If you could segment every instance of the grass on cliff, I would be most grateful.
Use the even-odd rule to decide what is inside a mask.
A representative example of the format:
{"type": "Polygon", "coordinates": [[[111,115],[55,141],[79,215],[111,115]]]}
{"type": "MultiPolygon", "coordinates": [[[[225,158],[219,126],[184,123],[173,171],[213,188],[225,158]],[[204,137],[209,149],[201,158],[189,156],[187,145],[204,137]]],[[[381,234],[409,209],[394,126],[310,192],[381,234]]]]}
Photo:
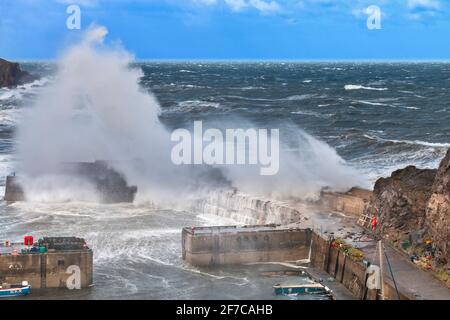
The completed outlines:
{"type": "Polygon", "coordinates": [[[364,258],[364,253],[360,250],[356,248],[353,247],[345,242],[345,240],[339,238],[335,240],[335,244],[339,247],[341,251],[345,252],[345,253],[356,261],[362,261],[364,258]]]}
{"type": "Polygon", "coordinates": [[[444,268],[440,268],[436,273],[437,278],[442,281],[450,288],[450,275],[444,268]]]}

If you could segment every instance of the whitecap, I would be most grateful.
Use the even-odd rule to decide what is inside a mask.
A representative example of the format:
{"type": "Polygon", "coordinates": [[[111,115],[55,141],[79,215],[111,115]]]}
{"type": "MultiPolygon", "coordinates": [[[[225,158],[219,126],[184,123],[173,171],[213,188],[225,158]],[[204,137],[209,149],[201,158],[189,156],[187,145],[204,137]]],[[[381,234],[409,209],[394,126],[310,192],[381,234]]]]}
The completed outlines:
{"type": "Polygon", "coordinates": [[[352,90],[368,90],[381,91],[385,91],[389,89],[387,88],[381,88],[369,87],[360,85],[356,85],[350,84],[344,86],[345,90],[349,91],[352,90]]]}
{"type": "Polygon", "coordinates": [[[367,138],[367,139],[380,141],[384,142],[388,142],[402,144],[418,145],[427,147],[436,148],[450,148],[450,143],[445,143],[431,142],[419,140],[405,140],[389,139],[385,139],[374,135],[374,136],[369,135],[364,133],[363,137],[367,138]]]}
{"type": "Polygon", "coordinates": [[[355,102],[362,104],[370,105],[375,106],[387,106],[391,107],[391,105],[378,102],[367,101],[363,100],[358,100],[355,102]]]}

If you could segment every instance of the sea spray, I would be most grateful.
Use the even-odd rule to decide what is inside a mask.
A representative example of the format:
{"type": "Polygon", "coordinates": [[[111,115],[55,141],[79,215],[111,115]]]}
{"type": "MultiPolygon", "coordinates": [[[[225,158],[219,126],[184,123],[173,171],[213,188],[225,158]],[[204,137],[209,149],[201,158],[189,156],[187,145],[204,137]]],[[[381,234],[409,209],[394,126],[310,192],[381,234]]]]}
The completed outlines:
{"type": "MultiPolygon", "coordinates": [[[[280,129],[282,135],[289,137],[290,141],[282,141],[279,173],[273,176],[261,176],[257,168],[250,166],[219,166],[197,165],[177,166],[171,160],[172,143],[170,139],[170,133],[159,120],[160,107],[155,97],[140,87],[139,82],[143,74],[140,69],[131,67],[133,56],[121,48],[108,46],[103,43],[107,32],[107,28],[95,26],[89,28],[82,40],[64,53],[58,63],[58,71],[53,82],[41,92],[33,108],[28,108],[18,128],[17,151],[21,161],[17,171],[24,179],[25,191],[29,200],[42,201],[92,201],[98,198],[94,187],[85,181],[64,175],[59,169],[62,162],[92,162],[96,160],[110,161],[111,165],[125,176],[129,185],[138,185],[137,202],[167,203],[179,205],[202,196],[217,188],[229,189],[233,187],[246,192],[278,198],[305,198],[316,196],[322,187],[326,186],[338,189],[345,189],[355,185],[362,185],[357,172],[347,167],[343,161],[332,148],[294,126],[283,125],[280,129]]],[[[220,123],[223,129],[241,128],[241,120],[232,119],[220,123]]],[[[253,123],[246,123],[247,127],[254,127],[253,123]]]]}
{"type": "MultiPolygon", "coordinates": [[[[91,27],[81,42],[68,50],[60,59],[55,82],[43,91],[33,108],[27,110],[18,130],[18,154],[22,161],[18,171],[25,176],[25,190],[29,199],[42,199],[42,194],[59,189],[64,190],[73,177],[65,179],[58,170],[61,163],[79,161],[91,162],[97,160],[107,160],[114,163],[114,167],[125,175],[129,183],[137,185],[139,189],[138,196],[148,198],[153,201],[162,200],[170,200],[174,194],[186,189],[192,179],[190,171],[173,165],[170,160],[170,136],[158,120],[160,109],[155,97],[139,88],[139,81],[142,74],[140,70],[131,68],[132,56],[122,49],[108,47],[102,44],[107,31],[104,27],[91,27]]],[[[72,200],[86,200],[84,188],[76,188],[76,184],[72,184],[72,200]]]]}
{"type": "Polygon", "coordinates": [[[351,167],[339,156],[335,150],[324,142],[312,136],[295,125],[285,123],[281,129],[280,166],[278,174],[271,176],[261,176],[255,168],[247,166],[229,166],[224,168],[224,175],[232,182],[234,187],[243,192],[275,199],[294,199],[312,200],[317,198],[324,187],[328,187],[336,191],[346,191],[354,186],[368,187],[366,177],[357,170],[351,167]]]}

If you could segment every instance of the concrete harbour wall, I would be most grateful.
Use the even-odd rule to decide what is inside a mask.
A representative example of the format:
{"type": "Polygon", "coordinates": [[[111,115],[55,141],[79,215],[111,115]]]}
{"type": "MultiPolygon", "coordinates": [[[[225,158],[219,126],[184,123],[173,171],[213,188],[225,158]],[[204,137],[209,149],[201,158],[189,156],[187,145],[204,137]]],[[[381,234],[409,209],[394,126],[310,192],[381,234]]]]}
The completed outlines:
{"type": "MultiPolygon", "coordinates": [[[[366,266],[363,262],[354,260],[351,256],[347,255],[342,251],[332,246],[332,239],[326,239],[315,233],[312,234],[311,254],[311,266],[324,271],[341,283],[356,297],[363,300],[376,300],[380,299],[378,290],[369,290],[366,286],[366,266]]],[[[394,285],[391,280],[384,277],[384,298],[387,300],[397,300],[398,298],[394,285]]],[[[413,297],[403,294],[400,289],[400,300],[411,300],[413,297]]]]}
{"type": "Polygon", "coordinates": [[[253,227],[227,227],[193,228],[183,228],[182,237],[183,258],[189,263],[196,266],[228,265],[258,262],[291,261],[295,261],[308,258],[312,231],[309,229],[291,229],[281,228],[274,226],[257,226],[253,227]]]}
{"type": "Polygon", "coordinates": [[[372,191],[356,188],[354,188],[345,193],[329,192],[325,191],[321,193],[321,196],[319,201],[322,206],[330,210],[358,217],[363,214],[364,210],[366,206],[369,202],[372,196],[372,191]]]}
{"type": "Polygon", "coordinates": [[[72,275],[66,271],[69,266],[78,266],[81,272],[80,279],[82,288],[86,288],[92,285],[93,281],[93,254],[92,250],[75,250],[73,251],[64,251],[50,252],[43,254],[20,254],[15,256],[10,254],[0,255],[0,283],[19,284],[23,281],[28,281],[33,288],[65,288],[67,279],[72,275]]]}

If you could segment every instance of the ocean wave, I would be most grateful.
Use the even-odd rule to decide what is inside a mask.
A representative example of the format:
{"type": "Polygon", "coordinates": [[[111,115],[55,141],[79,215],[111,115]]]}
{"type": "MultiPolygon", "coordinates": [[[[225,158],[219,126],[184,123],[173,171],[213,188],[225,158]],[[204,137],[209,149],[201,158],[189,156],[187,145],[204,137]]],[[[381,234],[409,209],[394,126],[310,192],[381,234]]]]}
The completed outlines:
{"type": "Polygon", "coordinates": [[[195,88],[202,89],[208,89],[211,87],[207,86],[198,85],[190,84],[179,84],[171,82],[172,83],[167,84],[157,85],[152,86],[152,89],[159,89],[165,87],[173,87],[185,89],[191,89],[195,88]]]}
{"type": "Polygon", "coordinates": [[[349,84],[344,86],[344,89],[348,91],[355,90],[366,90],[381,91],[385,91],[389,89],[387,88],[380,88],[370,87],[366,86],[358,85],[349,84]]]}
{"type": "Polygon", "coordinates": [[[13,99],[18,99],[22,98],[22,94],[18,91],[12,90],[7,89],[7,91],[1,94],[0,97],[0,101],[5,101],[13,99]]]}
{"type": "Polygon", "coordinates": [[[198,100],[186,100],[188,101],[183,101],[179,102],[176,106],[163,109],[163,112],[183,112],[183,113],[203,111],[213,109],[219,109],[221,105],[217,102],[213,102],[198,100]]]}
{"type": "Polygon", "coordinates": [[[416,107],[404,107],[405,109],[416,110],[420,110],[420,108],[416,107]]]}
{"type": "Polygon", "coordinates": [[[42,78],[26,84],[20,85],[16,87],[11,89],[7,88],[0,89],[0,101],[6,101],[14,99],[17,100],[21,99],[25,93],[30,93],[28,92],[34,93],[36,89],[42,87],[47,84],[50,80],[49,78],[42,78]]]}
{"type": "MultiPolygon", "coordinates": [[[[278,101],[300,101],[309,99],[314,97],[318,95],[315,94],[303,94],[299,95],[293,95],[281,98],[264,98],[248,97],[236,95],[227,95],[223,96],[223,98],[227,98],[243,100],[248,101],[267,101],[271,102],[278,101]]],[[[324,97],[323,95],[322,98],[324,97]]]]}
{"type": "Polygon", "coordinates": [[[1,125],[12,126],[16,124],[17,124],[18,121],[21,115],[21,114],[20,110],[16,109],[8,109],[4,110],[0,110],[0,123],[1,125]]]}
{"type": "Polygon", "coordinates": [[[244,91],[255,90],[264,90],[265,88],[266,87],[258,86],[248,86],[239,88],[237,88],[244,91]]]}
{"type": "Polygon", "coordinates": [[[386,139],[373,135],[364,134],[363,137],[367,138],[367,139],[393,143],[399,144],[403,144],[416,145],[434,148],[450,148],[450,143],[444,143],[430,142],[419,140],[404,140],[390,139],[386,139]]]}
{"type": "Polygon", "coordinates": [[[280,99],[278,100],[295,101],[299,101],[309,99],[315,96],[314,94],[303,94],[301,95],[295,95],[280,99]]]}
{"type": "Polygon", "coordinates": [[[316,112],[310,111],[303,111],[299,110],[301,111],[295,111],[291,112],[291,114],[302,115],[311,116],[319,118],[328,118],[332,115],[328,114],[321,114],[316,112]]]}
{"type": "Polygon", "coordinates": [[[379,102],[375,102],[363,100],[356,100],[355,102],[362,104],[370,105],[375,106],[385,106],[392,107],[392,105],[379,102]]]}

